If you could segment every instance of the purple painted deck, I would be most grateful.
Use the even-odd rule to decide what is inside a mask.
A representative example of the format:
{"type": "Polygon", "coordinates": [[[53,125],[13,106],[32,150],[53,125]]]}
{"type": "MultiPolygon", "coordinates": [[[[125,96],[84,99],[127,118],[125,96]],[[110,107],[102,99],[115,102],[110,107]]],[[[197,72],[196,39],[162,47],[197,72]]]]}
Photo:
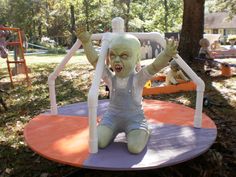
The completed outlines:
{"type": "Polygon", "coordinates": [[[152,128],[152,133],[149,142],[147,146],[143,152],[137,155],[130,154],[127,150],[124,135],[122,136],[123,141],[119,140],[119,143],[115,142],[108,147],[104,150],[99,150],[98,154],[90,155],[88,159],[84,162],[84,167],[89,168],[98,169],[121,170],[149,169],[158,168],[169,166],[183,162],[194,158],[198,156],[209,149],[210,147],[209,141],[214,142],[216,135],[216,131],[212,129],[199,129],[187,127],[168,125],[154,124],[156,125],[150,125],[152,128]]]}

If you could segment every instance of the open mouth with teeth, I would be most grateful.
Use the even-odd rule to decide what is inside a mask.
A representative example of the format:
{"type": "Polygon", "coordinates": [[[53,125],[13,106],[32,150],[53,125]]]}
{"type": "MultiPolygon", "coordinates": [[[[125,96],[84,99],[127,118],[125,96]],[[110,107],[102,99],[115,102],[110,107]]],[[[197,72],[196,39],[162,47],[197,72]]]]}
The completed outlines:
{"type": "Polygon", "coordinates": [[[121,65],[117,64],[116,63],[114,70],[115,68],[115,71],[119,73],[120,72],[122,71],[123,67],[121,65]]]}

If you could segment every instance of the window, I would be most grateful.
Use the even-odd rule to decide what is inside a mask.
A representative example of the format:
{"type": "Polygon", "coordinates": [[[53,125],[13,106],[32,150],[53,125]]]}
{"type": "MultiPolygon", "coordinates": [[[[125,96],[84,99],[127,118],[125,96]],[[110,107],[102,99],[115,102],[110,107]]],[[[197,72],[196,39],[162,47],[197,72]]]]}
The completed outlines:
{"type": "Polygon", "coordinates": [[[218,29],[213,29],[213,34],[218,34],[218,29]]]}

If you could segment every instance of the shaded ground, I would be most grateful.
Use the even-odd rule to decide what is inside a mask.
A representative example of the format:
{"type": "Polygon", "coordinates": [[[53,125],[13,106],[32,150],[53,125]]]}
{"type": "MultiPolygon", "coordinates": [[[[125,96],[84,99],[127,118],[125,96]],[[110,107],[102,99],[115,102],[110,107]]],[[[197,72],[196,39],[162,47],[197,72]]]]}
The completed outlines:
{"type": "MultiPolygon", "coordinates": [[[[48,75],[54,70],[55,64],[41,64],[39,65],[30,65],[32,72],[29,77],[32,79],[32,87],[28,88],[21,82],[16,83],[14,88],[10,88],[8,76],[6,69],[0,71],[1,80],[0,81],[0,87],[8,92],[10,96],[1,92],[1,96],[5,99],[8,106],[8,111],[6,111],[0,106],[0,120],[0,177],[10,176],[31,177],[55,177],[64,176],[69,173],[78,170],[77,176],[86,176],[93,177],[97,176],[114,177],[127,176],[134,177],[138,176],[173,177],[182,177],[186,176],[191,177],[234,177],[236,173],[236,93],[236,76],[229,78],[219,76],[219,71],[214,71],[210,77],[201,72],[196,73],[201,76],[206,84],[206,94],[213,105],[204,108],[204,112],[215,121],[218,129],[218,134],[216,142],[213,145],[206,153],[190,161],[174,166],[155,170],[127,172],[115,172],[80,169],[52,162],[39,156],[29,149],[24,141],[23,134],[23,129],[25,125],[31,118],[49,108],[48,87],[46,83],[48,75]]],[[[86,99],[91,80],[92,68],[86,64],[74,64],[68,66],[56,81],[58,106],[87,100],[86,99]]],[[[195,92],[186,92],[177,94],[154,96],[148,96],[147,99],[154,99],[167,100],[195,108],[195,92]]],[[[101,99],[104,98],[104,87],[101,87],[101,99]]],[[[23,76],[18,76],[14,79],[21,80],[23,76]]]]}

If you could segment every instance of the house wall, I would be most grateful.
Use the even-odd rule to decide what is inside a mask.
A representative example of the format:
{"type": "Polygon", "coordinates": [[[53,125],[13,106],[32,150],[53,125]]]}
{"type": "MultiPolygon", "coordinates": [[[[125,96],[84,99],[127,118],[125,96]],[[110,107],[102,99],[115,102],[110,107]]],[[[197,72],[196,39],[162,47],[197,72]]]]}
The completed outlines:
{"type": "Polygon", "coordinates": [[[235,35],[236,33],[236,29],[230,28],[232,29],[226,29],[226,34],[229,35],[235,35]]]}
{"type": "Polygon", "coordinates": [[[215,34],[230,35],[235,35],[236,33],[236,29],[234,28],[225,29],[221,28],[222,29],[204,29],[204,33],[209,34],[215,34]]]}
{"type": "Polygon", "coordinates": [[[212,30],[210,29],[204,29],[204,33],[208,34],[212,34],[212,30]]]}
{"type": "Polygon", "coordinates": [[[219,34],[226,35],[224,33],[224,29],[219,29],[219,34]]]}

